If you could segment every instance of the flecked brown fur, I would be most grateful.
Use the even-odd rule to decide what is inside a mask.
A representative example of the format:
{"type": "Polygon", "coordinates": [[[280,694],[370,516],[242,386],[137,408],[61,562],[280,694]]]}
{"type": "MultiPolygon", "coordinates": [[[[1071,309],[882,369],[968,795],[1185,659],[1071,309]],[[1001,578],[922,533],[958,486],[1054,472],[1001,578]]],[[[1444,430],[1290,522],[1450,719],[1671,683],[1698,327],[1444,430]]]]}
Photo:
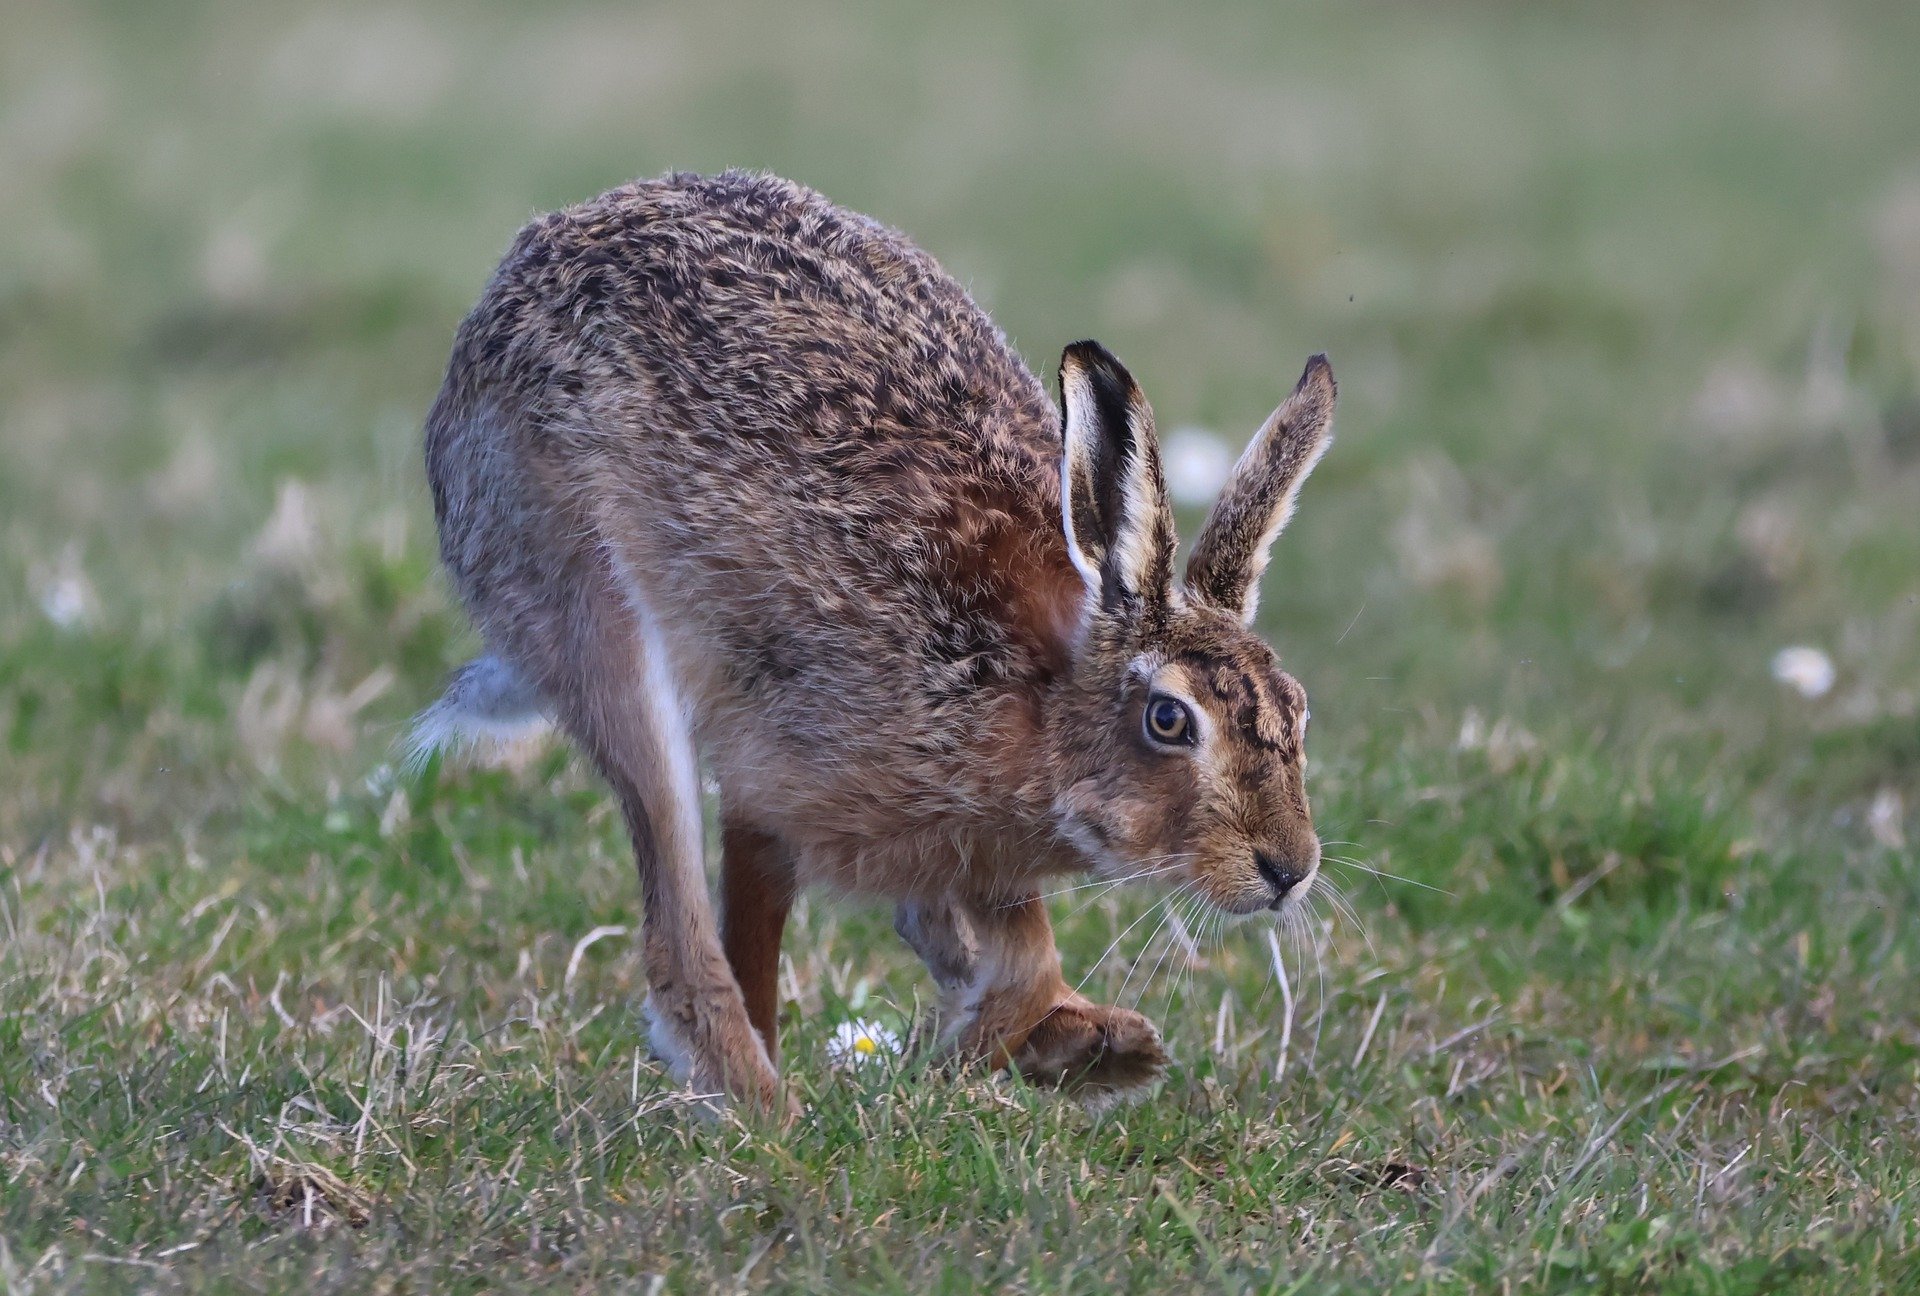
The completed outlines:
{"type": "Polygon", "coordinates": [[[427,460],[446,563],[489,649],[517,670],[608,779],[632,829],[646,904],[644,945],[656,1041],[694,1083],[763,1104],[781,1104],[773,1062],[773,973],[788,900],[798,886],[821,884],[898,901],[900,926],[950,994],[955,1050],[1015,1064],[1042,1078],[1119,1089],[1149,1080],[1166,1061],[1153,1027],[1137,1014],[1092,1004],[1067,990],[1038,891],[1048,877],[1091,868],[1115,876],[1159,870],[1236,913],[1280,905],[1308,887],[1319,858],[1302,784],[1305,695],[1245,625],[1265,550],[1329,434],[1332,374],[1319,359],[1243,460],[1181,586],[1150,411],[1127,372],[1094,343],[1067,348],[1062,412],[959,285],[902,236],[783,179],[731,172],[638,182],[534,222],[521,232],[458,335],[444,386],[427,420],[427,460]],[[729,919],[724,947],[701,867],[696,750],[720,781],[729,919]],[[1142,734],[1142,709],[1165,693],[1193,713],[1196,743],[1166,750],[1142,734]]]}

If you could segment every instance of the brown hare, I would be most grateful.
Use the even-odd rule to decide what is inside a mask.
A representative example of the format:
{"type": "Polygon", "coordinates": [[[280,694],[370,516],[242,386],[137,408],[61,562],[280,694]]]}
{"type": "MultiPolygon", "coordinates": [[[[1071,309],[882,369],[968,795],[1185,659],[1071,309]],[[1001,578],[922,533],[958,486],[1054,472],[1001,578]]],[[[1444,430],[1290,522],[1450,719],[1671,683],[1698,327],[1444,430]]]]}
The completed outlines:
{"type": "Polygon", "coordinates": [[[1091,341],[1065,348],[1058,408],[981,310],[932,258],[897,233],[775,176],[731,172],[636,182],[525,227],[462,326],[426,429],[426,457],[445,562],[488,649],[421,718],[422,747],[548,715],[586,752],[618,797],[639,861],[652,1041],[682,1080],[759,1106],[785,1108],[775,1067],[778,948],[796,889],[812,883],[896,901],[896,928],[924,959],[944,993],[947,1049],[1104,1098],[1150,1083],[1167,1063],[1156,1028],[1138,1013],[1087,1001],[1065,982],[1041,891],[1063,873],[1184,881],[1222,910],[1244,915],[1300,902],[1321,859],[1303,785],[1306,696],[1250,627],[1267,551],[1329,439],[1336,384],[1318,355],[1239,461],[1176,580],[1176,538],[1149,406],[1121,363],[1091,341]],[[703,870],[700,759],[718,781],[722,847],[718,920],[703,870]]]}

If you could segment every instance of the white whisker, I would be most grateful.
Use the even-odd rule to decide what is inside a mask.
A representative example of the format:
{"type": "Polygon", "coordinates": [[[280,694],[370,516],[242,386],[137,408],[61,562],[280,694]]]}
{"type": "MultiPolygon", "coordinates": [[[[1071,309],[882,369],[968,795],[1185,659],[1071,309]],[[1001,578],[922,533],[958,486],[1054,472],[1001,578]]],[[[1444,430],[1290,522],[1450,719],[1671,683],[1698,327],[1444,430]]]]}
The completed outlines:
{"type": "Polygon", "coordinates": [[[1361,870],[1380,879],[1389,880],[1416,887],[1453,898],[1455,894],[1445,889],[1378,869],[1348,857],[1328,855],[1323,855],[1323,861],[1361,870]]]}
{"type": "Polygon", "coordinates": [[[1170,897],[1164,897],[1137,917],[1110,943],[1102,953],[1090,966],[1087,972],[1073,990],[1077,994],[1083,992],[1087,984],[1097,972],[1106,959],[1121,942],[1143,921],[1162,907],[1170,897]]]}
{"type": "MultiPolygon", "coordinates": [[[[1183,857],[1170,857],[1172,862],[1134,872],[1115,878],[1097,878],[1087,882],[1040,894],[1036,898],[1042,901],[1096,887],[1109,890],[1122,885],[1171,872],[1181,867],[1188,861],[1183,857]]],[[[1028,897],[1022,897],[999,907],[1013,907],[1025,903],[1028,897]]]]}
{"type": "MultiPolygon", "coordinates": [[[[1172,903],[1184,894],[1186,887],[1171,893],[1155,906],[1165,911],[1161,919],[1150,934],[1139,955],[1135,957],[1126,976],[1114,998],[1114,1003],[1121,1003],[1140,963],[1152,949],[1154,943],[1172,915],[1172,903]]],[[[1164,950],[1160,958],[1155,961],[1154,968],[1156,973],[1160,962],[1165,956],[1164,950]]],[[[1146,988],[1143,982],[1142,994],[1146,988]]]]}

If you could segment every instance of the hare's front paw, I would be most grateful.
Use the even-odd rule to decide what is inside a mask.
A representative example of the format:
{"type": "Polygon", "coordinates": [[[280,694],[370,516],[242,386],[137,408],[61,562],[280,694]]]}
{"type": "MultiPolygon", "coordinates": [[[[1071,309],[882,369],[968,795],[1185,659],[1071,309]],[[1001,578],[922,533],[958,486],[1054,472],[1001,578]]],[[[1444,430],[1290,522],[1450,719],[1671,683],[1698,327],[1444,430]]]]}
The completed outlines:
{"type": "Polygon", "coordinates": [[[1141,1014],[1127,1009],[1095,1004],[1077,996],[1058,1005],[1033,1031],[1013,1056],[1014,1065],[1030,1080],[1074,1090],[1095,1106],[1120,1098],[1159,1079],[1170,1061],[1155,1026],[1141,1014]]]}

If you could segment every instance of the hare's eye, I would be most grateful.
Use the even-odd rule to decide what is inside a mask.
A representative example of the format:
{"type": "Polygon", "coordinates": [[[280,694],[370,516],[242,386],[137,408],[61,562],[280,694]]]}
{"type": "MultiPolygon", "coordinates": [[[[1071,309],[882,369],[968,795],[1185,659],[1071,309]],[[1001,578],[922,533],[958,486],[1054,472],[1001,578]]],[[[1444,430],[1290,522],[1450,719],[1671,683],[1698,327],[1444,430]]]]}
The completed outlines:
{"type": "Polygon", "coordinates": [[[1144,729],[1148,738],[1158,744],[1172,746],[1187,745],[1193,741],[1194,726],[1192,717],[1187,705],[1175,699],[1162,695],[1150,698],[1144,714],[1144,729]]]}

